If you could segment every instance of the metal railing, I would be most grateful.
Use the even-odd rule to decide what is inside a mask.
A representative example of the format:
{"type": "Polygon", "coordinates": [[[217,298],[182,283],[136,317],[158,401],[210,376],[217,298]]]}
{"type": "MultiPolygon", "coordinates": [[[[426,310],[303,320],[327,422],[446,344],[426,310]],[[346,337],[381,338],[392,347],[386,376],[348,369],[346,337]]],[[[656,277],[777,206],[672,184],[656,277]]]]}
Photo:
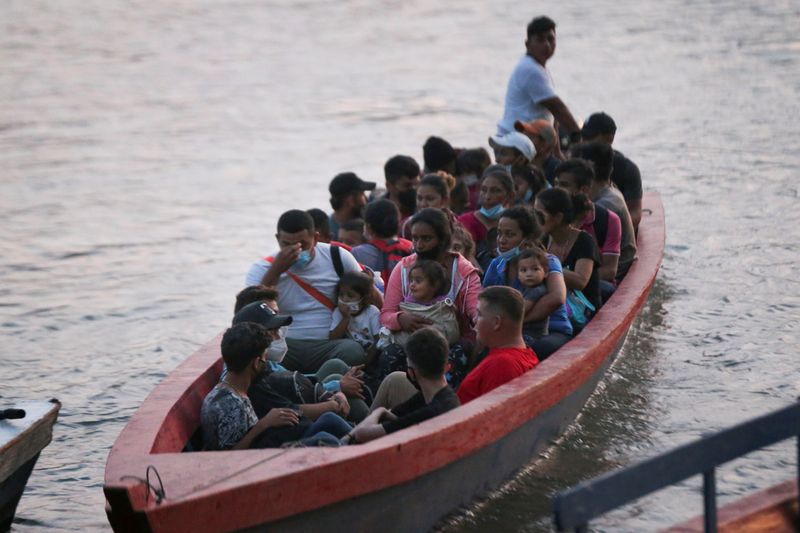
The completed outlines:
{"type": "Polygon", "coordinates": [[[798,481],[800,481],[800,403],[795,403],[790,406],[703,438],[627,468],[602,475],[556,494],[553,499],[555,527],[560,531],[587,532],[590,520],[639,498],[698,474],[703,474],[704,526],[706,533],[717,532],[717,516],[715,470],[717,466],[759,449],[792,437],[797,437],[798,481]]]}

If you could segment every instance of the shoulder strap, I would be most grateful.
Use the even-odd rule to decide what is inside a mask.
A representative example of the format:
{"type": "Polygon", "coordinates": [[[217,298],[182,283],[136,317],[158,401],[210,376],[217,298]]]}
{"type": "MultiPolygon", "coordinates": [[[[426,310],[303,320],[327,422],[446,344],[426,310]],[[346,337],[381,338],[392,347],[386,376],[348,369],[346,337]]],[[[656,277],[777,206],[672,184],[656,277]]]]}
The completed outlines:
{"type": "MultiPolygon", "coordinates": [[[[330,310],[332,311],[337,307],[328,297],[305,280],[293,273],[287,270],[285,273],[299,286],[308,294],[330,310]]],[[[265,257],[265,261],[272,263],[275,258],[271,256],[265,257]]]]}
{"type": "Polygon", "coordinates": [[[608,220],[609,216],[608,211],[605,207],[595,204],[595,215],[594,228],[597,241],[598,247],[602,248],[606,240],[608,228],[608,220]]]}
{"type": "Polygon", "coordinates": [[[341,248],[335,244],[330,247],[331,257],[335,271],[340,279],[344,272],[343,262],[341,256],[341,248]]]}

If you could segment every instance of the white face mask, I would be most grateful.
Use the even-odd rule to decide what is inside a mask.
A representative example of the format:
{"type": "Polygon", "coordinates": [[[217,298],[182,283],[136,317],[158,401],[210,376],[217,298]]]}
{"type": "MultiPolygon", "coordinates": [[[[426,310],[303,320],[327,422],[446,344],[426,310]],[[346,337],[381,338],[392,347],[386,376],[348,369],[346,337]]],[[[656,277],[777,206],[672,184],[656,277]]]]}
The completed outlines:
{"type": "Polygon", "coordinates": [[[340,298],[337,302],[341,305],[344,305],[348,307],[351,313],[356,313],[360,310],[361,306],[360,300],[358,301],[345,301],[340,298]]]}
{"type": "Polygon", "coordinates": [[[267,358],[271,361],[278,363],[281,363],[285,356],[288,350],[288,346],[285,339],[286,331],[288,328],[286,326],[279,328],[279,339],[273,340],[267,350],[267,358]]]}

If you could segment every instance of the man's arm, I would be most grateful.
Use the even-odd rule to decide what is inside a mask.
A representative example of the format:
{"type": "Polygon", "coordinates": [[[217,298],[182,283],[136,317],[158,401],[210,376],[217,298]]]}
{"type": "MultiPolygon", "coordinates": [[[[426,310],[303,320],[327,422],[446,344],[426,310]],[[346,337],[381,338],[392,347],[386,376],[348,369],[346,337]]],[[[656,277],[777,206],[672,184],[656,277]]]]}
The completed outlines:
{"type": "Polygon", "coordinates": [[[613,283],[616,278],[616,274],[618,266],[619,256],[618,254],[603,254],[601,257],[601,264],[599,268],[599,277],[601,280],[608,281],[613,283]]]}
{"type": "Polygon", "coordinates": [[[632,199],[633,200],[626,200],[626,204],[628,208],[631,218],[632,223],[634,227],[635,232],[638,236],[638,227],[641,220],[642,214],[642,200],[640,199],[636,200],[632,199]]]}
{"type": "Polygon", "coordinates": [[[294,425],[299,422],[299,416],[292,409],[284,408],[277,408],[272,410],[263,417],[246,433],[244,437],[231,448],[232,450],[249,449],[256,438],[265,430],[270,427],[279,427],[283,426],[294,425]]]}
{"type": "Polygon", "coordinates": [[[580,129],[572,114],[562,100],[557,96],[538,102],[552,113],[556,121],[566,129],[569,133],[579,132],[580,129]]]}
{"type": "Polygon", "coordinates": [[[365,443],[383,436],[387,433],[380,423],[382,418],[394,416],[389,411],[382,407],[379,407],[365,418],[362,422],[358,424],[350,434],[349,442],[354,443],[365,443]]]}
{"type": "Polygon", "coordinates": [[[261,284],[267,286],[273,286],[277,285],[280,275],[287,271],[294,263],[298,258],[302,249],[301,244],[297,243],[296,244],[283,248],[274,258],[269,268],[261,280],[261,284]]]}

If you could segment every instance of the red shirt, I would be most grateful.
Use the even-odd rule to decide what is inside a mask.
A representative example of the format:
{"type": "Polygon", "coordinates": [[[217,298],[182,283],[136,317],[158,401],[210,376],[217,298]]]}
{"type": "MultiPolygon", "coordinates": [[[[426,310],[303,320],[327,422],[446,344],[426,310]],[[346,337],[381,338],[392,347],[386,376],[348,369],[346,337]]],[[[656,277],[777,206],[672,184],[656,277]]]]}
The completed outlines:
{"type": "Polygon", "coordinates": [[[492,349],[479,365],[468,374],[458,389],[457,394],[462,404],[466,403],[502,385],[535,367],[540,362],[533,350],[529,348],[515,348],[500,348],[492,349]]]}

